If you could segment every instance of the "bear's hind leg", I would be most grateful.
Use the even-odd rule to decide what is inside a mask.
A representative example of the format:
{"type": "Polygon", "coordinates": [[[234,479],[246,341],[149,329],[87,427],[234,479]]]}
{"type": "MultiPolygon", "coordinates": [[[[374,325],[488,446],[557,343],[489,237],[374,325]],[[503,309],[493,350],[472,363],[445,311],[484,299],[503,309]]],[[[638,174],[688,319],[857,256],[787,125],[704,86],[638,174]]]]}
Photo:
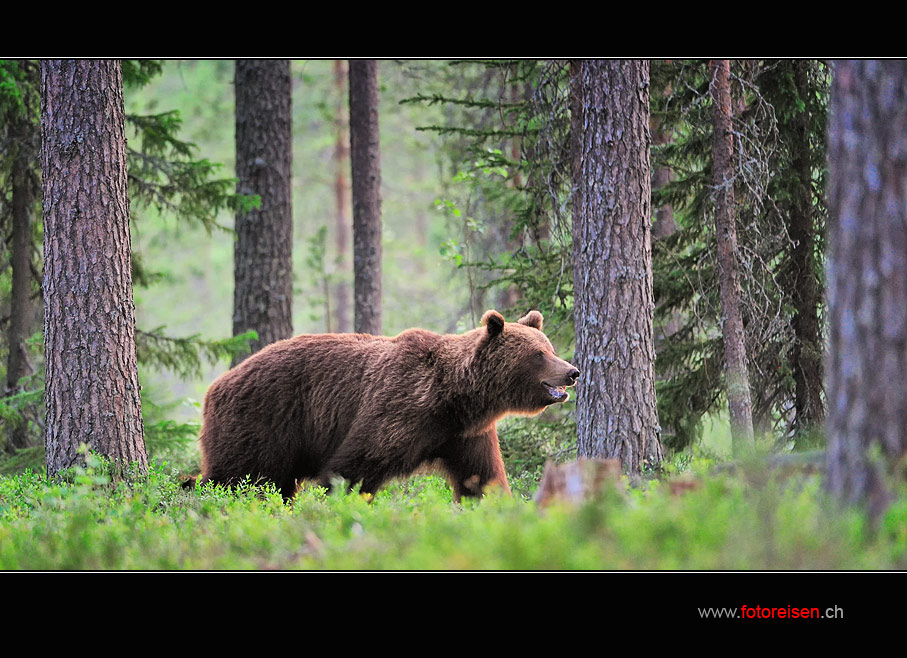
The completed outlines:
{"type": "Polygon", "coordinates": [[[331,458],[318,478],[321,485],[331,488],[331,480],[340,477],[348,481],[350,491],[358,484],[360,493],[374,495],[386,481],[396,474],[393,465],[396,460],[390,459],[375,460],[366,455],[364,450],[356,447],[363,444],[347,440],[331,458]]]}
{"type": "Polygon", "coordinates": [[[293,499],[297,492],[299,484],[296,478],[290,477],[275,483],[275,485],[277,490],[281,495],[285,503],[293,499]]]}

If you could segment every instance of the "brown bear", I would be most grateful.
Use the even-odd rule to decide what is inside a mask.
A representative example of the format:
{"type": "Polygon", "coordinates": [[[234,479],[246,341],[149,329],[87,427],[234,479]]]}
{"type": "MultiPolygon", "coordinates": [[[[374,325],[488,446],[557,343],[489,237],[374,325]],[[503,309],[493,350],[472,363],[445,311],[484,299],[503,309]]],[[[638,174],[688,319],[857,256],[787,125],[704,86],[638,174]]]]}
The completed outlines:
{"type": "Polygon", "coordinates": [[[496,310],[484,313],[481,327],[459,335],[441,335],[420,329],[410,329],[393,338],[359,334],[301,335],[272,344],[225,373],[210,386],[205,399],[200,440],[203,462],[201,481],[231,484],[251,475],[252,481],[272,481],[287,500],[293,496],[302,480],[314,480],[328,487],[332,477],[342,477],[365,493],[373,493],[390,478],[409,475],[425,464],[439,468],[452,485],[454,498],[480,495],[486,485],[495,483],[510,493],[496,432],[495,422],[507,414],[536,415],[552,404],[567,401],[566,387],[574,384],[580,373],[573,365],[557,357],[548,338],[542,332],[543,315],[533,310],[515,323],[508,323],[496,310]]]}

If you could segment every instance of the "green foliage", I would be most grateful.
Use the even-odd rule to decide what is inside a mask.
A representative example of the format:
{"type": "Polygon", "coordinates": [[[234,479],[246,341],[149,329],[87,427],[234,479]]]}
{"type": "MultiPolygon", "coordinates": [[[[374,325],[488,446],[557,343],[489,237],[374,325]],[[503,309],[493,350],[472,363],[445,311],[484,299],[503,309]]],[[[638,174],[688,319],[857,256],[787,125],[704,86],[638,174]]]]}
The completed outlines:
{"type": "Polygon", "coordinates": [[[20,411],[23,407],[43,402],[43,389],[39,390],[29,390],[23,391],[1,398],[0,399],[0,418],[7,423],[19,423],[24,421],[20,411]]]}
{"type": "Polygon", "coordinates": [[[570,459],[576,453],[576,434],[574,416],[574,402],[571,401],[536,417],[512,417],[500,421],[497,428],[502,455],[508,473],[513,474],[511,485],[514,494],[529,499],[531,494],[543,472],[545,463],[550,460],[560,462],[570,459]]]}
{"type": "Polygon", "coordinates": [[[34,470],[0,478],[0,570],[215,569],[462,570],[737,569],[904,569],[907,565],[907,495],[901,495],[875,529],[858,511],[839,508],[824,496],[818,476],[801,476],[779,481],[756,469],[745,470],[738,476],[694,476],[699,485],[678,496],[667,483],[652,482],[634,489],[625,483],[580,506],[554,505],[541,510],[532,501],[492,494],[481,500],[452,504],[448,485],[437,477],[421,477],[399,482],[378,493],[372,503],[355,492],[326,494],[324,488],[305,487],[291,504],[285,504],[272,486],[260,487],[247,482],[230,489],[209,485],[183,491],[177,474],[167,464],[153,463],[147,475],[128,482],[113,477],[104,461],[90,454],[85,467],[73,469],[67,478],[51,482],[34,470]]]}
{"type": "Polygon", "coordinates": [[[443,135],[450,183],[436,205],[449,219],[451,235],[443,242],[441,253],[467,272],[472,295],[471,312],[479,316],[484,308],[494,306],[509,315],[521,315],[531,308],[541,309],[546,319],[546,331],[563,349],[572,344],[572,259],[569,220],[565,210],[569,200],[567,69],[565,61],[456,61],[440,72],[441,90],[424,91],[403,102],[444,106],[444,122],[419,128],[443,135]],[[458,89],[461,95],[448,94],[450,88],[458,89]],[[494,302],[485,301],[490,294],[496,296],[494,302]]]}
{"type": "Polygon", "coordinates": [[[174,338],[163,335],[163,326],[150,331],[136,330],[137,359],[144,365],[166,369],[183,377],[201,376],[203,359],[213,364],[219,361],[230,361],[233,357],[250,354],[250,342],[258,339],[256,332],[250,331],[231,338],[216,340],[206,340],[197,335],[183,338],[174,338]]]}
{"type": "MultiPolygon", "coordinates": [[[[25,343],[25,348],[31,361],[37,365],[32,373],[20,378],[17,390],[6,391],[6,395],[0,397],[0,450],[11,447],[7,444],[11,430],[26,425],[30,436],[36,437],[43,423],[44,409],[43,334],[35,333],[25,343]]],[[[1,350],[0,355],[3,359],[0,365],[0,381],[5,381],[7,372],[6,363],[6,350],[1,350]]],[[[30,461],[26,459],[22,465],[31,465],[30,461]]],[[[43,445],[41,453],[43,459],[43,445]]]]}
{"type": "Polygon", "coordinates": [[[23,448],[10,455],[6,454],[0,457],[0,476],[10,475],[14,477],[30,471],[35,472],[41,472],[44,467],[45,461],[45,450],[43,445],[23,448]]]}
{"type": "Polygon", "coordinates": [[[121,64],[123,81],[126,88],[140,88],[150,83],[153,78],[161,74],[163,66],[163,62],[159,60],[140,59],[142,60],[122,60],[121,64]]]}
{"type": "Polygon", "coordinates": [[[180,423],[170,419],[151,424],[145,424],[146,442],[153,445],[161,445],[170,446],[177,445],[183,447],[197,440],[200,427],[199,423],[180,423]]]}
{"type": "Polygon", "coordinates": [[[8,116],[13,115],[24,115],[27,111],[26,95],[33,92],[29,91],[23,63],[17,60],[0,60],[0,114],[8,116]]]}
{"type": "Polygon", "coordinates": [[[127,115],[127,121],[141,146],[137,149],[128,148],[130,199],[133,205],[152,207],[162,214],[170,213],[184,221],[199,222],[209,233],[215,226],[219,210],[247,211],[260,205],[260,198],[256,195],[238,195],[233,192],[237,180],[233,178],[215,178],[222,166],[205,159],[195,160],[196,146],[177,137],[183,123],[178,110],[148,115],[127,115]]]}

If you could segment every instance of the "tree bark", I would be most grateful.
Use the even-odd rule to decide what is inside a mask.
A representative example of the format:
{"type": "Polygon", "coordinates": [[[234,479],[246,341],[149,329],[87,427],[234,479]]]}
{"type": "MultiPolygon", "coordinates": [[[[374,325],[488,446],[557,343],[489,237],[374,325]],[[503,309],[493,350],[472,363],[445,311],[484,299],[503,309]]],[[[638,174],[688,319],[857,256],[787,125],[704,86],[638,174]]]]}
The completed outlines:
{"type": "MultiPolygon", "coordinates": [[[[816,256],[816,225],[813,210],[812,171],[808,105],[799,118],[791,147],[793,155],[792,164],[798,180],[790,216],[789,233],[793,245],[791,256],[793,268],[793,278],[791,290],[794,308],[793,326],[795,341],[791,356],[795,393],[795,423],[798,430],[821,427],[825,419],[825,409],[822,397],[823,375],[823,341],[819,318],[819,307],[822,296],[821,283],[818,279],[816,256]]],[[[800,99],[807,99],[810,93],[808,77],[810,62],[798,60],[792,63],[796,88],[800,99]]]]}
{"type": "Polygon", "coordinates": [[[337,332],[348,333],[352,328],[349,315],[349,286],[346,278],[347,256],[351,221],[350,204],[350,186],[348,178],[350,153],[349,112],[345,99],[349,76],[347,60],[334,60],[334,71],[336,98],[335,111],[336,146],[335,151],[336,172],[335,177],[335,201],[336,205],[335,228],[335,236],[337,253],[336,262],[336,270],[340,275],[334,285],[335,307],[335,328],[337,332]]]}
{"type": "Polygon", "coordinates": [[[907,299],[907,231],[903,230],[907,201],[907,63],[898,60],[835,62],[829,121],[829,226],[828,299],[830,322],[830,353],[827,367],[828,433],[828,488],[844,502],[865,505],[875,518],[885,510],[903,476],[907,449],[907,299]]]}
{"type": "Polygon", "coordinates": [[[651,189],[649,143],[649,67],[646,61],[615,61],[573,61],[571,87],[573,186],[574,312],[576,343],[575,362],[582,374],[577,386],[577,412],[578,453],[580,457],[617,458],[628,473],[656,466],[663,458],[655,395],[653,319],[654,310],[650,237],[651,213],[651,189]]]}
{"type": "Polygon", "coordinates": [[[354,332],[378,335],[382,334],[382,302],[381,273],[382,243],[380,150],[378,108],[377,62],[373,60],[350,60],[349,65],[350,95],[349,99],[352,184],[354,259],[354,332]]]}
{"type": "Polygon", "coordinates": [[[46,60],[42,62],[42,149],[44,236],[44,280],[46,384],[46,415],[45,432],[47,473],[52,476],[80,461],[80,443],[111,458],[119,468],[130,462],[143,472],[147,466],[136,361],[134,307],[133,303],[122,76],[118,60],[46,60]]]}
{"type": "MultiPolygon", "coordinates": [[[[291,107],[292,86],[289,60],[237,60],[235,66],[236,123],[236,169],[239,193],[260,196],[260,208],[236,214],[236,241],[234,255],[234,276],[235,280],[233,330],[235,336],[254,329],[259,339],[250,343],[253,353],[267,345],[292,335],[292,120],[291,107]]],[[[240,362],[245,357],[236,357],[233,364],[240,362]]]]}
{"type": "Polygon", "coordinates": [[[752,411],[744,330],[741,308],[741,294],[737,269],[737,237],[734,213],[734,183],[732,109],[728,60],[713,60],[710,64],[712,75],[711,91],[714,111],[713,174],[720,295],[722,311],[722,330],[725,350],[726,384],[734,455],[754,450],[752,411]]]}

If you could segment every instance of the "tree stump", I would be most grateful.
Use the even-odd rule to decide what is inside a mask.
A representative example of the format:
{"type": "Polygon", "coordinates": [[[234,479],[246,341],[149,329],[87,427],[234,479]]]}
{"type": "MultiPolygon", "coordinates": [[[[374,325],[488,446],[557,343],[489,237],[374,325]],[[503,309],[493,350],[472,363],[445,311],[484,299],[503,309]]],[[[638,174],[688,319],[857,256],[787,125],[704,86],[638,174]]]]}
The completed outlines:
{"type": "Polygon", "coordinates": [[[620,460],[614,459],[581,459],[576,461],[563,464],[557,464],[550,461],[546,463],[541,483],[535,497],[535,502],[541,507],[545,507],[554,502],[565,502],[575,504],[599,497],[604,491],[607,483],[613,484],[620,480],[621,470],[620,460]]]}

